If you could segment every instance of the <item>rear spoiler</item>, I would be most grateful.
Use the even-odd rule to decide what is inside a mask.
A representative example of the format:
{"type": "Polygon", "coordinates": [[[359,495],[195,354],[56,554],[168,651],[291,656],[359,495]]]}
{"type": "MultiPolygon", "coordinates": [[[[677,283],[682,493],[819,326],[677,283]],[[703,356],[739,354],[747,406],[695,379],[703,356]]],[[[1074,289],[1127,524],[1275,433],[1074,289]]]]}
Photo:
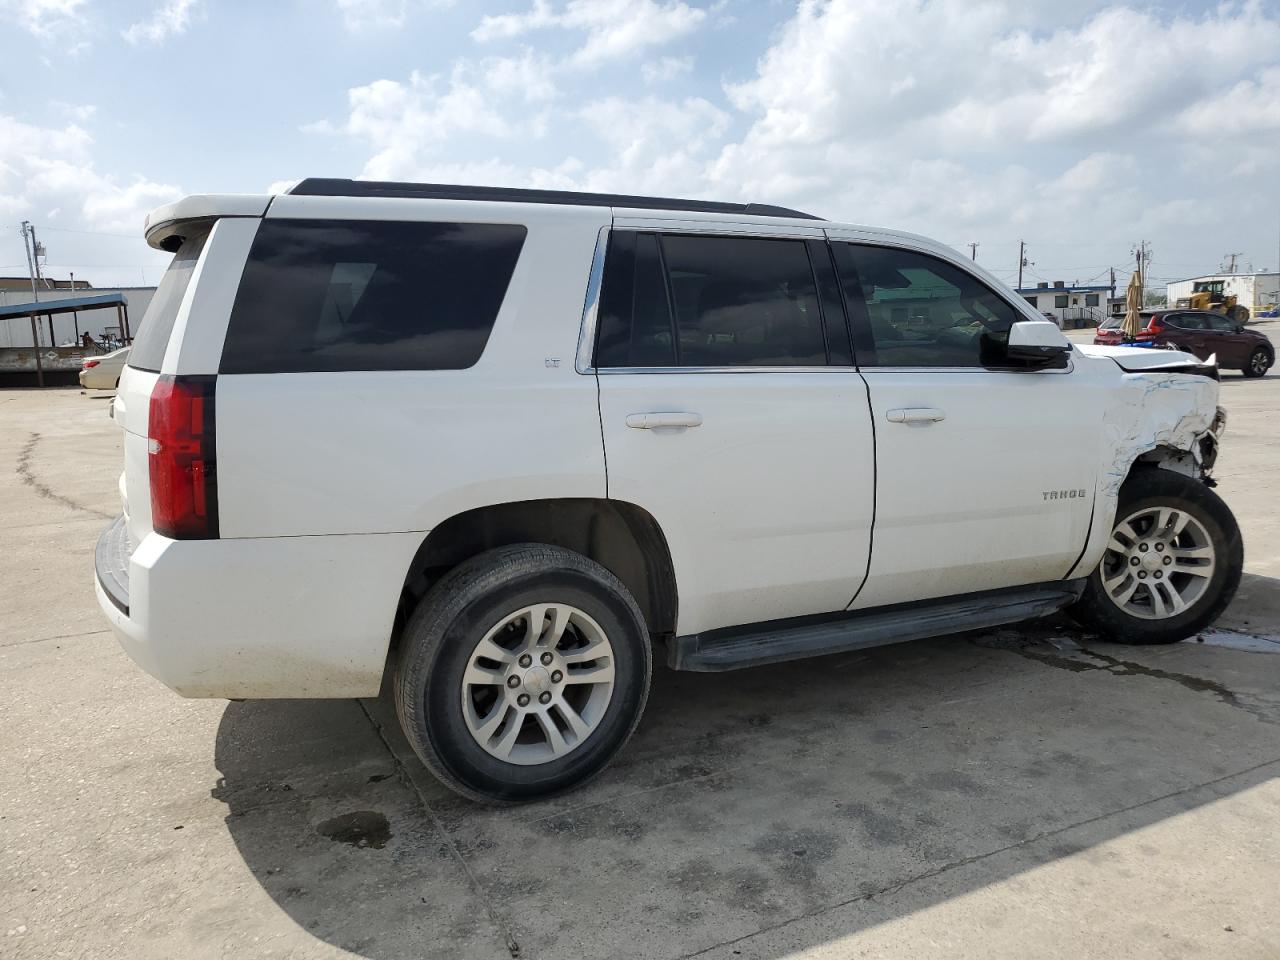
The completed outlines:
{"type": "Polygon", "coordinates": [[[221,195],[192,195],[157,208],[147,216],[144,226],[144,233],[147,243],[153,248],[174,252],[181,244],[192,223],[205,223],[225,217],[263,217],[272,199],[272,195],[225,194],[221,195]]]}

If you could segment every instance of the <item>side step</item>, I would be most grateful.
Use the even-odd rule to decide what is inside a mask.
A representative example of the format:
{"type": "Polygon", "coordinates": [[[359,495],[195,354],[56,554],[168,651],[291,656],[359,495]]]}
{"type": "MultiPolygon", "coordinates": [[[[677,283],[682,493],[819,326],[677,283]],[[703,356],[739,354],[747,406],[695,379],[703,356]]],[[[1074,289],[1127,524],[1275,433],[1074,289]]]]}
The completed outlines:
{"type": "Polygon", "coordinates": [[[757,623],[677,637],[670,643],[668,661],[671,669],[700,672],[716,672],[854,650],[1006,624],[1048,615],[1075,601],[1084,590],[1086,578],[1003,589],[869,609],[757,623]]]}

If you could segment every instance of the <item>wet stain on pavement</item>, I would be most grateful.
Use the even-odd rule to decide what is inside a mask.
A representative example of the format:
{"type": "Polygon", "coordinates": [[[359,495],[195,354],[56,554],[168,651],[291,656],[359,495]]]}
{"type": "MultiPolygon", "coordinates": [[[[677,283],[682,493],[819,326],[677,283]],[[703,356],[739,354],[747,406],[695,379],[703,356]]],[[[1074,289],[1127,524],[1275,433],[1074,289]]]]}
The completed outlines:
{"type": "Polygon", "coordinates": [[[52,490],[48,485],[40,481],[33,472],[32,463],[36,447],[42,438],[42,434],[33,432],[20,451],[15,471],[23,484],[31,489],[40,497],[60,504],[72,510],[87,513],[105,519],[111,519],[112,515],[81,504],[52,490]]]}
{"type": "Polygon", "coordinates": [[[1220,683],[1188,674],[1151,667],[1132,661],[1124,660],[1081,646],[1077,648],[1079,654],[1089,660],[1036,648],[1000,634],[978,638],[973,641],[978,646],[1004,650],[1046,665],[1078,673],[1100,671],[1119,676],[1140,676],[1174,682],[1191,691],[1212,693],[1223,703],[1231,707],[1245,708],[1235,693],[1220,683]]]}
{"type": "Polygon", "coordinates": [[[346,843],[358,849],[383,849],[392,836],[387,818],[384,814],[374,811],[355,811],[334,817],[317,825],[316,830],[320,835],[337,842],[346,843]]]}

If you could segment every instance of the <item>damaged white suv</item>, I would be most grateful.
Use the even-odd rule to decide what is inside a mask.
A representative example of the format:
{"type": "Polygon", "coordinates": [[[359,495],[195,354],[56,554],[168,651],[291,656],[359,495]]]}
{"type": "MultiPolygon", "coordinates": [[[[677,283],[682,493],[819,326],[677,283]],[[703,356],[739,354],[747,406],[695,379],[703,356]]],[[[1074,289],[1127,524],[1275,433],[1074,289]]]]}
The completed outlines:
{"type": "Polygon", "coordinates": [[[1064,610],[1110,640],[1133,643],[1175,642],[1207,626],[1233,597],[1242,569],[1238,526],[1208,479],[1221,426],[1216,370],[1183,353],[1073,345],[1003,284],[948,248],[916,236],[838,224],[780,208],[622,196],[308,179],[283,196],[195,196],[156,210],[145,227],[150,245],[175,252],[123,372],[113,415],[124,432],[123,514],[97,546],[97,597],[125,649],[145,669],[185,697],[375,697],[388,675],[408,741],[444,782],[470,797],[512,801],[547,795],[596,775],[634,731],[645,703],[655,654],[676,670],[726,670],[1001,624],[1064,610]]]}

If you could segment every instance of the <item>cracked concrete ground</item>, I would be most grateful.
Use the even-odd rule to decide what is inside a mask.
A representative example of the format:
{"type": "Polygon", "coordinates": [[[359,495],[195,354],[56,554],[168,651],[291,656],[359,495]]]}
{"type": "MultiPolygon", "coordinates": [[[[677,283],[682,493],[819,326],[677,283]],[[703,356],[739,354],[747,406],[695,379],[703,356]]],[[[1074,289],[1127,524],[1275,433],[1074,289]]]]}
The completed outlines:
{"type": "Polygon", "coordinates": [[[499,811],[475,806],[442,790],[411,755],[385,702],[226,702],[181,700],[136,669],[105,631],[91,591],[92,546],[105,518],[115,512],[120,446],[101,397],[70,390],[0,392],[0,667],[4,681],[0,755],[0,957],[672,958],[1149,957],[1280,955],[1280,831],[1280,519],[1271,490],[1280,462],[1272,412],[1280,407],[1280,376],[1253,383],[1228,374],[1222,388],[1231,417],[1218,477],[1244,528],[1247,572],[1239,598],[1207,640],[1154,649],[1107,646],[1057,621],[723,675],[659,674],[642,728],[615,766],[587,789],[546,803],[499,811]]]}

